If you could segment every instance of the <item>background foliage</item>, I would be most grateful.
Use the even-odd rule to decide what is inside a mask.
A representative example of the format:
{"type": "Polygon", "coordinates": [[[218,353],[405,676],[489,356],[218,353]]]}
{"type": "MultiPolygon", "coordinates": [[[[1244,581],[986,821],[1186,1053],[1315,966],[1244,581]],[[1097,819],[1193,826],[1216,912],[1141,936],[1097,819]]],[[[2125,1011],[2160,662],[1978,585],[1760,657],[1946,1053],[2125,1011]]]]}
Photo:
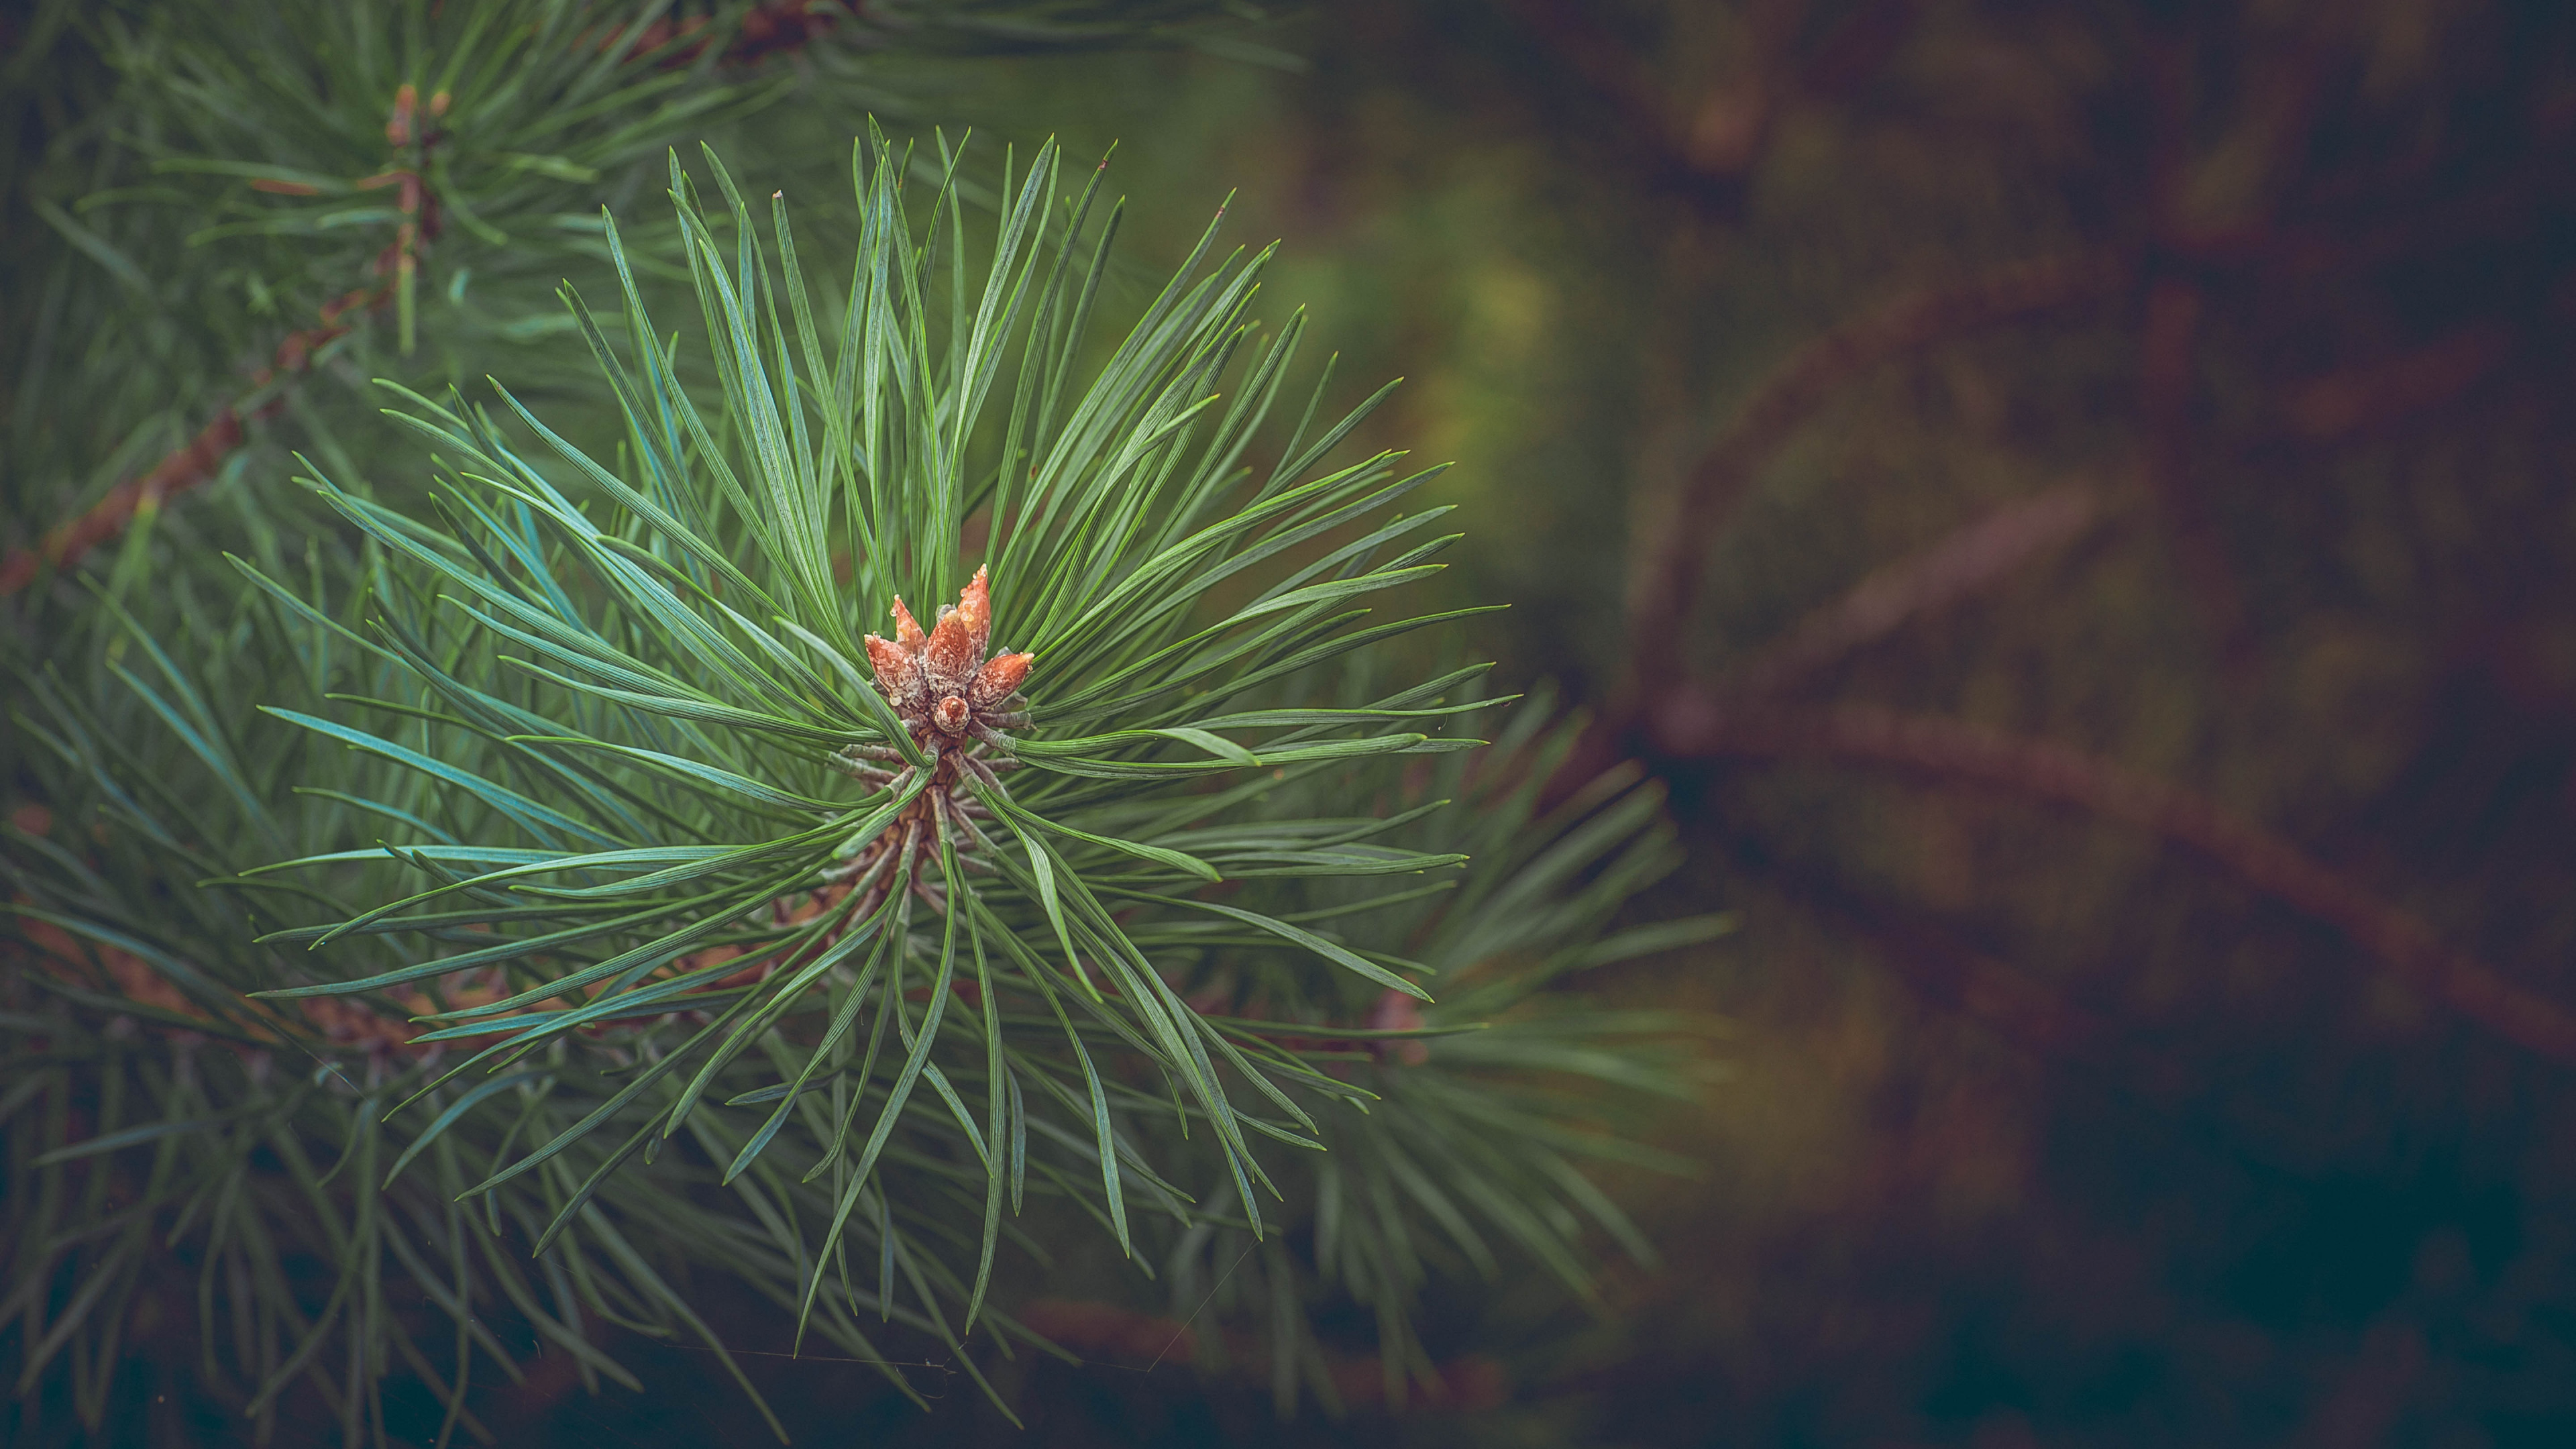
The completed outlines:
{"type": "Polygon", "coordinates": [[[1472,565],[1515,600],[1513,664],[1576,679],[1592,700],[1691,695],[1622,735],[1671,784],[1694,864],[1669,889],[1745,909],[1744,934],[1622,989],[1719,1005],[1742,1026],[1737,1079],[1674,1137],[1710,1152],[1717,1180],[1654,1215],[1677,1259],[1556,1381],[1619,1443],[2544,1444],[2568,1423],[2570,859],[2569,385],[2571,42],[2564,11],[2532,4],[1521,3],[1321,11],[1311,77],[1252,89],[1186,65],[1102,129],[1224,139],[1210,166],[1298,180],[1266,195],[1321,324],[1418,377],[1389,418],[1461,457],[1449,479],[1530,523],[1472,565]],[[1708,500],[1683,546],[1707,551],[1686,611],[1639,607],[1685,493],[1708,500]]]}

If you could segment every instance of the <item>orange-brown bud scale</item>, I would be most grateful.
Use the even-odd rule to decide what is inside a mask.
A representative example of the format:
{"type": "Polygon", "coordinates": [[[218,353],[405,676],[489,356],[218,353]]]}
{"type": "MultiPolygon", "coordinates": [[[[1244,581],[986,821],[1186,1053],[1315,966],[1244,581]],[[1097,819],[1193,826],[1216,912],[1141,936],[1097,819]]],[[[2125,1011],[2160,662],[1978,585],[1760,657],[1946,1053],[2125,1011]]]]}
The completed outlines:
{"type": "Polygon", "coordinates": [[[971,680],[981,663],[978,651],[973,646],[965,616],[953,611],[943,616],[933,630],[921,656],[928,680],[935,697],[943,697],[960,692],[971,680]]]}
{"type": "Polygon", "coordinates": [[[986,571],[980,567],[969,584],[963,589],[954,615],[966,631],[968,644],[974,657],[980,661],[988,647],[991,627],[989,589],[986,571]]]}
{"type": "Polygon", "coordinates": [[[1034,659],[1034,654],[1018,653],[998,657],[984,664],[975,677],[968,696],[968,703],[979,710],[996,707],[1018,690],[1034,659]]]}
{"type": "Polygon", "coordinates": [[[915,668],[913,656],[898,645],[869,634],[864,641],[881,692],[898,707],[913,692],[915,681],[915,668]]]}
{"type": "Polygon", "coordinates": [[[908,652],[919,653],[926,636],[898,594],[893,600],[891,612],[897,624],[897,633],[895,643],[908,652]]]}

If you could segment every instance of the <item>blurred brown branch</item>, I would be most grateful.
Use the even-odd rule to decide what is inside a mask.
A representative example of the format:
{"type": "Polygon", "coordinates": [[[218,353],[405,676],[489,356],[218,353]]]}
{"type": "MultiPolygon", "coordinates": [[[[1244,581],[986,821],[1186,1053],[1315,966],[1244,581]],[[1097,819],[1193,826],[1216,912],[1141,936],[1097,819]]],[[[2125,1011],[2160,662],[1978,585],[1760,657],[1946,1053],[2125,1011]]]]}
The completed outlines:
{"type": "Polygon", "coordinates": [[[1806,344],[1771,373],[1689,471],[1664,527],[1657,530],[1629,601],[1630,695],[1651,692],[1643,671],[1676,663],[1715,537],[1743,498],[1759,471],[1841,388],[1872,367],[1938,343],[2099,297],[2120,285],[2130,272],[2125,256],[2104,252],[2014,264],[1959,285],[1917,292],[1828,332],[1806,344]]]}
{"type": "Polygon", "coordinates": [[[2576,1013],[2511,981],[2477,958],[2447,945],[2423,922],[2333,871],[2288,841],[2204,797],[2068,746],[2000,733],[1961,721],[1903,714],[1866,706],[1786,707],[1730,701],[1704,692],[1681,692],[1661,708],[1652,722],[1656,742],[1673,758],[1815,759],[1888,768],[1943,783],[1968,784],[2066,806],[2149,830],[2214,862],[2248,885],[2333,928],[2433,1000],[2524,1048],[2561,1062],[2576,1063],[2576,1013]]]}
{"type": "Polygon", "coordinates": [[[2471,326],[2399,355],[2327,373],[2290,387],[2282,411],[2292,433],[2314,442],[2338,442],[2457,400],[2509,359],[2517,338],[2514,328],[2491,322],[2471,326]]]}
{"type": "Polygon", "coordinates": [[[1547,795],[1558,800],[1639,743],[1640,728],[1686,672],[1684,644],[1713,541],[1766,463],[1845,385],[1874,366],[1959,336],[2071,306],[2115,291],[2130,276],[2131,262],[2123,252],[2105,251],[2013,264],[1960,285],[1914,292],[1815,338],[1778,365],[1693,466],[1635,572],[1627,603],[1623,678],[1614,688],[1610,703],[1551,782],[1547,795]]]}
{"type": "Polygon", "coordinates": [[[1723,685],[1731,694],[1776,695],[1909,622],[1945,610],[1993,586],[2028,563],[2077,540],[2105,516],[2104,498],[2089,485],[2067,484],[1997,507],[1925,548],[1873,572],[1835,601],[1813,612],[1777,642],[1723,676],[1723,685]]]}

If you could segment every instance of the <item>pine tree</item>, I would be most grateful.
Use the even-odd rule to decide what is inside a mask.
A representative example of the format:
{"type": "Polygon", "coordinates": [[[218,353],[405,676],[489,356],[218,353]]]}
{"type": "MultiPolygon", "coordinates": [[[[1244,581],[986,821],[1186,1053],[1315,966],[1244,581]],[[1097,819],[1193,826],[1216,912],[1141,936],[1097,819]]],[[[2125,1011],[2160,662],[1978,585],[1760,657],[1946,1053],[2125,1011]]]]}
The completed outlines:
{"type": "MultiPolygon", "coordinates": [[[[7,497],[20,539],[10,665],[9,961],[0,1064],[14,1443],[116,1433],[120,1362],[149,1312],[183,1318],[197,1391],[267,1434],[328,1419],[347,1443],[475,1437],[474,1386],[518,1370],[503,1324],[610,1382],[635,1382],[592,1338],[602,1321],[726,1347],[686,1285],[712,1271],[772,1302],[801,1344],[883,1363],[922,1345],[969,1373],[1052,1344],[1016,1314],[1065,1244],[1104,1244],[1159,1286],[1206,1363],[1253,1347],[1282,1410],[1336,1390],[1312,1317],[1352,1301],[1372,1313],[1389,1398],[1439,1386],[1412,1319],[1433,1280],[1539,1266],[1580,1296],[1603,1249],[1651,1255],[1583,1162],[1680,1166],[1584,1124],[1601,1093],[1689,1089],[1672,1020],[1594,1011],[1545,990],[1558,976],[1723,930],[1717,918],[1610,931],[1622,903],[1674,863],[1656,791],[1619,771],[1541,816],[1537,796],[1573,739],[1542,702],[1492,697],[1424,615],[1376,598],[1435,572],[1447,508],[1407,507],[1437,471],[1344,446],[1385,390],[1337,412],[1330,368],[1301,371],[1302,317],[1265,332],[1252,311],[1267,253],[1222,252],[1219,225],[1137,316],[1118,316],[1105,171],[1034,150],[876,131],[893,59],[784,6],[692,16],[498,0],[373,12],[332,4],[40,13],[13,65],[50,142],[7,243],[23,276],[7,497]],[[391,1381],[427,1386],[434,1422],[388,1420],[391,1381]],[[792,39],[802,71],[773,76],[745,62],[792,39]]],[[[909,53],[1148,39],[1200,16],[1150,5],[933,5],[862,14],[909,53]]]]}

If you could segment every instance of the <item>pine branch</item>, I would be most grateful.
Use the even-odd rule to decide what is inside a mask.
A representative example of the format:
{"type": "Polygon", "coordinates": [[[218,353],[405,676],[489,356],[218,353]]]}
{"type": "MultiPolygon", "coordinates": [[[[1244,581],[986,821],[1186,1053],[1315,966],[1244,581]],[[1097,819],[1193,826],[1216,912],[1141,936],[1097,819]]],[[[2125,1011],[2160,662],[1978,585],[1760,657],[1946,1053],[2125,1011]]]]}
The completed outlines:
{"type": "Polygon", "coordinates": [[[1302,320],[1264,347],[1246,315],[1267,253],[1212,263],[1214,236],[1122,337],[1093,312],[1108,261],[1093,171],[1067,199],[1053,146],[1007,171],[990,250],[964,247],[960,186],[871,134],[853,181],[858,234],[838,309],[817,312],[783,194],[762,226],[710,152],[711,199],[673,162],[673,260],[699,300],[704,344],[667,348],[624,231],[604,231],[606,318],[565,296],[622,427],[558,423],[504,389],[494,410],[395,391],[438,461],[435,488],[357,490],[310,470],[340,533],[259,498],[237,573],[179,556],[131,610],[110,594],[75,649],[24,667],[23,739],[46,817],[0,861],[51,964],[1,980],[0,1035],[48,1050],[0,1054],[13,1201],[40,1204],[5,1243],[31,1304],[29,1377],[110,1346],[145,1239],[101,1265],[65,1235],[62,1194],[150,1167],[168,1190],[139,1221],[248,1280],[206,1294],[268,1316],[240,1397],[263,1412],[304,1393],[363,1425],[408,1329],[380,1311],[394,1269],[456,1324],[455,1358],[426,1357],[457,1419],[487,1303],[615,1378],[579,1329],[591,1316],[716,1341],[656,1264],[682,1259],[740,1280],[816,1336],[877,1362],[866,1319],[939,1341],[970,1375],[969,1345],[1032,1341],[1005,1309],[1033,1274],[1012,1245],[1089,1225],[1184,1282],[1202,1252],[1252,1256],[1208,1310],[1205,1346],[1257,1315],[1282,1363],[1321,1362],[1310,1317],[1335,1300],[1373,1311],[1388,1399],[1444,1382],[1411,1326],[1437,1276],[1525,1261],[1586,1292],[1591,1233],[1651,1253],[1577,1162],[1682,1166],[1586,1125],[1602,1093],[1691,1089],[1687,1024],[1543,1001],[1550,978],[1713,935],[1723,921],[1607,933],[1620,906],[1676,860],[1659,793],[1624,775],[1537,819],[1534,784],[1567,741],[1532,708],[1502,734],[1510,766],[1469,775],[1481,666],[1433,668],[1390,644],[1454,613],[1357,626],[1366,604],[1433,572],[1443,509],[1396,511],[1432,474],[1331,455],[1365,412],[1275,438],[1302,320]],[[1310,1270],[1277,1251],[1283,1227],[1330,1219],[1336,1253],[1310,1270]],[[94,1119],[25,1117],[92,1097],[136,1104],[94,1119]],[[252,1197],[200,1221],[188,1209],[236,1180],[252,1197]]]}

